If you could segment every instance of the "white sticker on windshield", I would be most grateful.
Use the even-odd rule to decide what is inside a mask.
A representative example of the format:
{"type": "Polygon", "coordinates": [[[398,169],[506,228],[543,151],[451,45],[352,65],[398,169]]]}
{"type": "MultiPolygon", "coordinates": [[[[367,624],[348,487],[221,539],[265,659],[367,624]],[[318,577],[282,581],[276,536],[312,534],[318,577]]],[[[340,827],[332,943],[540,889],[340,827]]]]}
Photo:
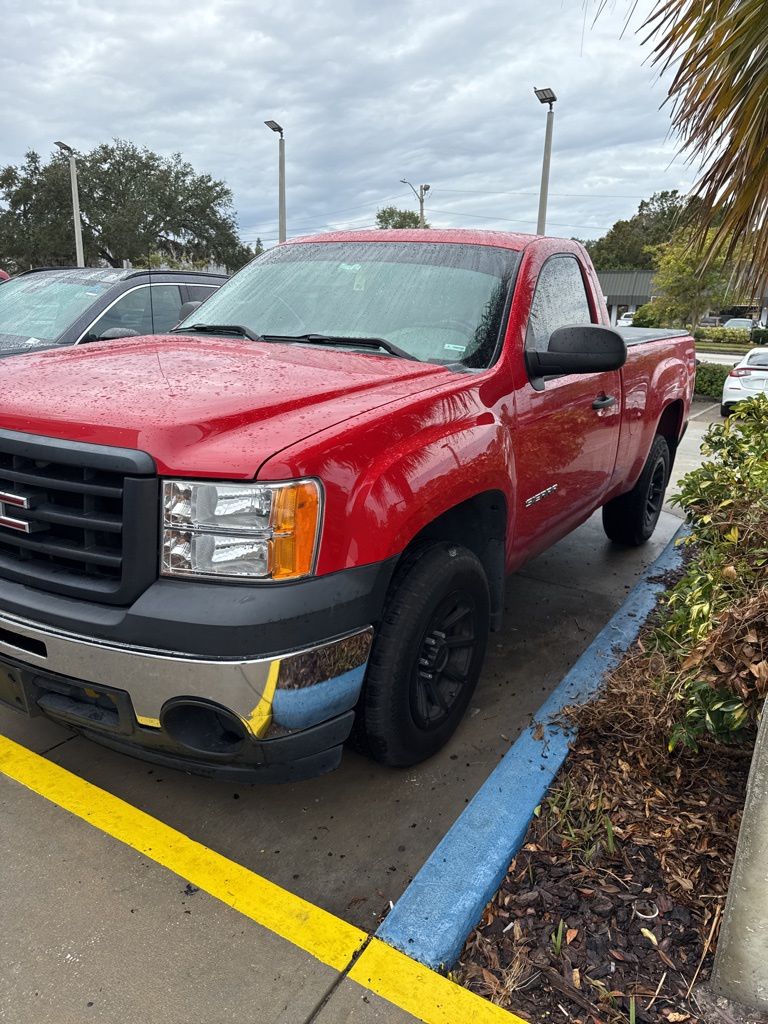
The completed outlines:
{"type": "Polygon", "coordinates": [[[444,344],[444,350],[462,353],[466,351],[467,346],[463,345],[449,344],[444,344]]]}

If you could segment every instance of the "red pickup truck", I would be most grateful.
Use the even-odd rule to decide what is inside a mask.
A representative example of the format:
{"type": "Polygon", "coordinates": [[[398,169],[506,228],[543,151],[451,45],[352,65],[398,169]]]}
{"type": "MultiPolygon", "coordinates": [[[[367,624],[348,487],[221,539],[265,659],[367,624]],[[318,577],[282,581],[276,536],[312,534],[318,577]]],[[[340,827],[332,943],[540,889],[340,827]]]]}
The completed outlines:
{"type": "Polygon", "coordinates": [[[694,343],[686,333],[611,330],[596,275],[581,244],[561,239],[475,231],[414,230],[341,233],[295,240],[269,251],[240,272],[173,333],[6,359],[0,370],[0,701],[69,724],[99,742],[162,764],[232,778],[300,778],[336,767],[347,738],[387,765],[411,765],[438,750],[456,729],[480,675],[488,633],[501,622],[505,576],[601,509],[607,537],[620,544],[641,545],[654,530],[677,446],[686,428],[695,371],[694,343]]]}

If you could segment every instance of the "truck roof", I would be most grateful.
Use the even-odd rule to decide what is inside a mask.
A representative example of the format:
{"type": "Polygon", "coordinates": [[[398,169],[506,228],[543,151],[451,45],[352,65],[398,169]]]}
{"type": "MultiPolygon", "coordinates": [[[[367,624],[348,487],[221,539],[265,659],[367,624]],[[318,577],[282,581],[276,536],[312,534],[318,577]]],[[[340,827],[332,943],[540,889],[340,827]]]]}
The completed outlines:
{"type": "Polygon", "coordinates": [[[471,229],[366,229],[354,231],[350,230],[303,236],[291,239],[286,244],[293,244],[301,242],[388,241],[402,241],[475,244],[506,248],[519,251],[541,236],[530,234],[471,229]]]}

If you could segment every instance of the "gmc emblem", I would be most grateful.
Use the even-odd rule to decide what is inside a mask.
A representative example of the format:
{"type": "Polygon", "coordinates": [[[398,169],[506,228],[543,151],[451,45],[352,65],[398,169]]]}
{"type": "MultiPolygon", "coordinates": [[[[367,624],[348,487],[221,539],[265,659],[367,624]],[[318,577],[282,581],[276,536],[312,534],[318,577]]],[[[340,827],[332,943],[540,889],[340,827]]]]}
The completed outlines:
{"type": "Polygon", "coordinates": [[[21,532],[29,534],[31,531],[31,523],[27,520],[19,519],[12,516],[8,507],[26,509],[30,508],[30,498],[16,494],[0,491],[0,527],[4,527],[21,532]]]}

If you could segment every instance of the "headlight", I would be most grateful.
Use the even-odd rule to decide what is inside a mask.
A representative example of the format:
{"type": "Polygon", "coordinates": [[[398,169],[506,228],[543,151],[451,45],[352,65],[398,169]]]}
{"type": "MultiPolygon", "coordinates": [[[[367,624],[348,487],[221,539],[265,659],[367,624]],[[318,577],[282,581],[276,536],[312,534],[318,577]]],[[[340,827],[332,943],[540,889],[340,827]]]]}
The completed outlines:
{"type": "Polygon", "coordinates": [[[163,507],[161,573],[170,576],[228,577],[242,579],[287,579],[305,576],[312,571],[320,523],[320,486],[315,480],[272,484],[240,484],[165,480],[163,484],[163,507]]]}

